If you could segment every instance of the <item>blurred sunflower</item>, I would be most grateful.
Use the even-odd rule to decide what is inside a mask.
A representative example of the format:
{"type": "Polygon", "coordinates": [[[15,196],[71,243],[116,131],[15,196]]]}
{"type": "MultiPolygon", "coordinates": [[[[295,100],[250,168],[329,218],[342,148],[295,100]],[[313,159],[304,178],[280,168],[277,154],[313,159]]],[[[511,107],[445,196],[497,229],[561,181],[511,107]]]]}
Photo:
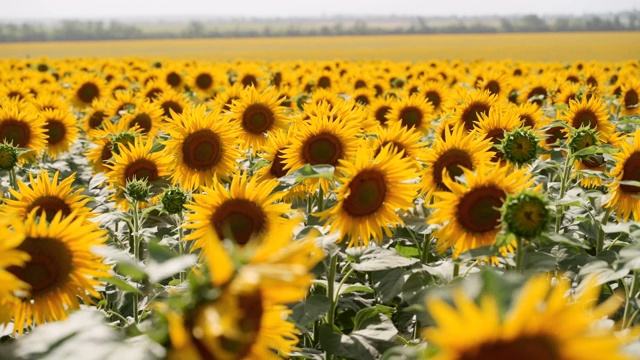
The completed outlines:
{"type": "Polygon", "coordinates": [[[464,173],[466,183],[462,184],[451,180],[448,175],[443,175],[443,182],[450,192],[440,191],[434,194],[435,202],[428,207],[434,208],[434,212],[430,214],[427,220],[428,224],[445,224],[433,234],[437,239],[437,251],[442,252],[452,246],[454,260],[462,253],[468,250],[485,246],[492,245],[500,229],[501,208],[508,194],[515,194],[532,187],[531,175],[524,170],[514,170],[509,166],[486,166],[481,163],[474,171],[465,168],[461,169],[464,173]]]}
{"type": "Polygon", "coordinates": [[[640,187],[630,184],[622,183],[626,181],[640,181],[640,129],[636,129],[635,132],[628,137],[631,141],[623,141],[619,143],[620,151],[614,155],[615,166],[607,175],[615,180],[608,185],[610,197],[603,205],[603,207],[617,211],[617,218],[622,219],[626,222],[632,214],[635,221],[640,221],[640,199],[637,194],[640,194],[640,187]]]}
{"type": "Polygon", "coordinates": [[[69,90],[67,98],[71,100],[75,106],[80,108],[89,107],[95,99],[99,99],[107,96],[106,84],[104,80],[100,77],[98,75],[85,73],[84,74],[80,73],[77,77],[73,79],[74,81],[69,90]]]}
{"type": "Polygon", "coordinates": [[[621,92],[620,96],[621,100],[621,106],[622,110],[625,115],[631,115],[640,113],[640,103],[639,99],[640,93],[640,80],[631,77],[621,86],[621,92]]]}
{"type": "Polygon", "coordinates": [[[13,100],[10,100],[3,103],[0,107],[0,143],[9,143],[16,147],[32,150],[20,156],[20,160],[30,162],[34,161],[39,152],[46,148],[46,140],[47,138],[44,118],[38,115],[38,111],[33,106],[13,100]]]}
{"type": "Polygon", "coordinates": [[[96,278],[109,277],[108,266],[102,263],[102,258],[93,254],[91,249],[103,245],[107,238],[105,231],[101,230],[94,224],[77,217],[74,212],[62,220],[60,211],[50,222],[43,218],[37,218],[35,209],[27,217],[26,221],[14,224],[13,231],[24,236],[24,241],[16,248],[30,256],[24,267],[15,266],[7,268],[10,273],[30,286],[30,292],[21,296],[21,301],[11,304],[11,311],[14,324],[14,332],[23,333],[26,327],[32,327],[46,322],[64,320],[69,312],[80,308],[80,300],[85,304],[94,304],[93,298],[101,296],[95,288],[101,283],[96,278]]]}
{"type": "Polygon", "coordinates": [[[46,137],[47,146],[45,153],[50,157],[55,158],[59,155],[69,150],[71,146],[78,138],[78,128],[76,119],[72,112],[67,109],[61,110],[45,110],[40,112],[40,116],[45,119],[45,127],[47,138],[46,137]]]}
{"type": "Polygon", "coordinates": [[[241,129],[240,138],[244,140],[247,147],[250,147],[254,153],[262,147],[267,141],[266,137],[268,133],[280,129],[285,129],[290,121],[285,113],[286,108],[280,105],[283,99],[279,94],[275,87],[270,87],[260,92],[253,87],[248,87],[241,93],[241,98],[232,104],[229,112],[227,115],[232,126],[241,129]]]}
{"type": "Polygon", "coordinates": [[[108,98],[102,98],[96,100],[92,102],[91,106],[86,112],[84,116],[81,121],[82,127],[90,139],[92,129],[93,130],[100,129],[104,121],[110,121],[108,116],[109,110],[112,106],[112,100],[108,98]]]}
{"type": "Polygon", "coordinates": [[[217,72],[214,67],[201,65],[194,69],[190,69],[186,82],[191,90],[198,94],[199,98],[204,99],[215,95],[216,82],[219,81],[217,72]]]}
{"type": "Polygon", "coordinates": [[[495,147],[500,144],[506,133],[512,131],[520,126],[521,122],[517,109],[511,106],[499,105],[491,108],[488,114],[481,114],[480,119],[476,124],[476,132],[479,136],[492,142],[494,146],[495,154],[491,161],[496,162],[500,161],[503,157],[502,151],[498,151],[495,147]]]}
{"type": "Polygon", "coordinates": [[[421,167],[418,158],[423,152],[427,144],[421,141],[423,134],[415,128],[411,129],[407,129],[400,123],[394,123],[388,127],[376,127],[373,133],[377,136],[373,141],[371,145],[375,155],[379,154],[384,146],[391,145],[391,152],[402,154],[402,158],[408,158],[417,169],[421,167]]]}
{"type": "Polygon", "coordinates": [[[158,104],[162,108],[164,117],[170,118],[172,117],[171,110],[176,114],[181,114],[184,110],[190,106],[186,99],[184,94],[173,91],[164,91],[161,95],[157,97],[154,103],[158,104]]]}
{"type": "Polygon", "coordinates": [[[161,122],[163,115],[163,110],[159,105],[148,100],[143,101],[139,101],[134,110],[123,115],[120,121],[126,124],[127,128],[139,127],[141,134],[153,138],[160,132],[161,122]]]}
{"type": "Polygon", "coordinates": [[[523,103],[516,106],[517,112],[521,122],[519,125],[526,128],[537,129],[539,128],[544,115],[542,109],[534,103],[523,103]]]}
{"type": "MultiPolygon", "coordinates": [[[[574,100],[570,101],[568,110],[564,111],[559,119],[566,121],[569,125],[575,129],[582,127],[587,127],[598,132],[600,141],[606,142],[615,130],[615,125],[609,119],[609,113],[607,110],[607,105],[601,97],[594,97],[587,100],[585,96],[578,100],[574,100]]],[[[570,129],[562,129],[567,135],[570,129]]]]}
{"type": "Polygon", "coordinates": [[[10,308],[20,300],[16,298],[16,293],[29,291],[29,284],[21,280],[6,269],[11,268],[22,268],[30,259],[30,255],[17,249],[24,240],[24,234],[18,233],[11,229],[13,223],[22,219],[4,216],[0,221],[0,237],[3,239],[0,242],[0,282],[2,285],[0,288],[0,325],[5,324],[11,321],[11,315],[10,308]]]}
{"type": "Polygon", "coordinates": [[[114,149],[114,141],[118,139],[121,141],[119,145],[130,140],[132,143],[135,138],[140,136],[140,132],[139,128],[131,129],[127,130],[125,122],[119,122],[115,124],[107,120],[102,123],[99,129],[90,131],[86,138],[93,139],[91,145],[85,155],[93,169],[97,172],[108,172],[109,170],[105,165],[111,163],[114,149]]]}
{"type": "Polygon", "coordinates": [[[426,203],[430,203],[433,198],[435,193],[439,191],[450,191],[444,180],[445,172],[451,181],[457,181],[456,178],[464,174],[462,169],[465,168],[473,171],[482,164],[488,164],[493,157],[492,144],[488,139],[479,138],[473,133],[467,133],[463,125],[459,124],[452,128],[444,127],[442,136],[437,137],[431,146],[422,153],[420,159],[426,167],[422,172],[422,192],[425,196],[426,203]]]}
{"type": "Polygon", "coordinates": [[[235,172],[241,155],[238,147],[243,141],[239,139],[240,129],[232,126],[228,121],[223,119],[218,110],[207,111],[203,104],[195,107],[188,108],[180,115],[175,114],[172,120],[168,120],[170,126],[166,129],[169,139],[164,141],[165,148],[163,152],[167,158],[175,158],[175,168],[171,174],[172,184],[179,184],[184,190],[195,190],[201,186],[211,187],[215,181],[214,176],[227,180],[235,172]]]}
{"type": "Polygon", "coordinates": [[[450,101],[449,97],[451,92],[444,82],[435,80],[429,80],[424,83],[421,88],[420,92],[425,98],[425,99],[431,103],[434,109],[434,112],[437,116],[443,109],[443,105],[450,101]]]}
{"type": "Polygon", "coordinates": [[[497,294],[486,294],[476,303],[460,289],[454,295],[455,308],[443,300],[433,297],[427,301],[427,308],[435,322],[435,326],[425,330],[422,337],[440,350],[432,359],[439,360],[476,360],[493,359],[550,360],[601,359],[622,360],[631,358],[622,352],[622,346],[631,341],[631,336],[614,334],[611,330],[596,325],[598,321],[613,314],[622,302],[615,294],[604,302],[596,306],[600,289],[593,278],[586,280],[586,285],[571,297],[566,297],[571,291],[570,281],[562,278],[553,285],[551,280],[542,275],[537,275],[528,280],[509,309],[501,309],[497,294]]]}
{"type": "Polygon", "coordinates": [[[379,125],[384,127],[388,125],[389,118],[389,114],[394,100],[389,97],[379,97],[374,99],[368,107],[369,118],[375,120],[379,125]]]}
{"type": "Polygon", "coordinates": [[[34,211],[36,217],[45,217],[48,222],[52,221],[56,214],[61,213],[61,217],[64,218],[74,213],[77,218],[87,218],[92,217],[91,209],[86,206],[89,201],[88,197],[82,194],[83,189],[74,187],[75,174],[71,174],[59,183],[58,182],[60,173],[57,170],[51,179],[47,170],[41,169],[35,180],[32,173],[29,173],[29,185],[19,179],[17,183],[19,190],[9,189],[15,200],[7,198],[4,205],[0,207],[2,213],[9,214],[14,214],[21,218],[25,218],[34,211]]]}
{"type": "Polygon", "coordinates": [[[456,121],[464,125],[465,131],[470,132],[475,128],[476,124],[480,119],[481,114],[487,115],[492,107],[499,102],[498,98],[487,91],[480,91],[458,90],[457,96],[452,97],[451,104],[447,107],[452,109],[454,114],[453,117],[456,121]]]}
{"type": "Polygon", "coordinates": [[[329,209],[318,214],[322,219],[327,219],[327,225],[335,232],[340,232],[342,240],[348,240],[348,247],[359,246],[368,246],[372,237],[377,244],[383,240],[383,231],[387,236],[391,236],[391,230],[403,222],[395,211],[410,209],[419,189],[419,184],[409,182],[419,177],[409,158],[392,150],[391,143],[381,149],[376,156],[366,147],[359,150],[353,163],[349,161],[341,161],[339,171],[342,175],[338,180],[342,184],[336,191],[338,203],[329,209]]]}
{"type": "Polygon", "coordinates": [[[434,109],[432,104],[421,94],[415,94],[401,100],[397,100],[392,103],[388,116],[389,121],[389,125],[398,122],[407,128],[415,128],[426,134],[430,129],[434,114],[434,109]]]}

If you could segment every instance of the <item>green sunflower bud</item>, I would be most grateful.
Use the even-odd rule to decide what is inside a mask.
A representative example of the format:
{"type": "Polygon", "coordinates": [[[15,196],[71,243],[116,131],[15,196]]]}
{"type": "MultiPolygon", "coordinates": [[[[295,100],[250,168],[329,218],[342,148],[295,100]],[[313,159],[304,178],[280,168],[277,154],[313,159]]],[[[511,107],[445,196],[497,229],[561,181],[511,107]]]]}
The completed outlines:
{"type": "Polygon", "coordinates": [[[4,171],[8,171],[14,168],[17,163],[18,159],[18,152],[17,148],[9,144],[4,143],[0,145],[0,170],[4,171]]]}
{"type": "Polygon", "coordinates": [[[547,206],[547,201],[540,195],[528,192],[524,192],[512,197],[510,196],[505,203],[503,219],[508,231],[521,238],[532,239],[539,235],[547,226],[550,216],[547,206]]]}
{"type": "Polygon", "coordinates": [[[166,190],[162,196],[161,201],[163,205],[165,211],[170,214],[178,214],[184,210],[184,204],[186,204],[188,200],[187,196],[182,190],[178,188],[166,190]]]}
{"type": "Polygon", "coordinates": [[[568,145],[572,153],[575,153],[581,150],[588,148],[592,146],[596,146],[600,145],[596,131],[587,127],[583,127],[572,132],[568,145]]]}
{"type": "Polygon", "coordinates": [[[539,145],[539,139],[532,129],[528,129],[519,128],[507,133],[501,141],[502,151],[506,160],[515,165],[520,166],[531,163],[538,158],[540,148],[539,145]]]}
{"type": "Polygon", "coordinates": [[[129,131],[123,131],[112,136],[111,143],[113,144],[112,151],[120,156],[120,150],[131,144],[135,143],[135,139],[138,135],[133,132],[129,131]]]}
{"type": "Polygon", "coordinates": [[[150,187],[146,179],[140,180],[135,179],[126,183],[125,190],[125,194],[129,199],[141,202],[146,202],[149,196],[150,191],[150,187]]]}

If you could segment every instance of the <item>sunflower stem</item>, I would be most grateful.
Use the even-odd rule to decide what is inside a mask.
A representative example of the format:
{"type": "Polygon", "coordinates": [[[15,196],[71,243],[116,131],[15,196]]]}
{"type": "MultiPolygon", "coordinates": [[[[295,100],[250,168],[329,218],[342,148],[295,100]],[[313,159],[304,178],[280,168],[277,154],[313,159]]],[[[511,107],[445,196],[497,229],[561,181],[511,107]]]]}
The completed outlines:
{"type": "MultiPolygon", "coordinates": [[[[337,296],[335,290],[335,279],[337,268],[337,264],[338,254],[330,254],[330,260],[329,271],[327,277],[327,294],[330,301],[330,307],[329,311],[327,315],[327,322],[333,329],[335,312],[337,305],[337,296]]],[[[331,356],[327,348],[326,354],[326,358],[330,360],[331,356]]]]}
{"type": "Polygon", "coordinates": [[[319,186],[318,194],[317,199],[317,210],[318,212],[322,212],[323,211],[324,203],[324,194],[323,190],[321,186],[319,186]]]}
{"type": "Polygon", "coordinates": [[[625,290],[628,290],[626,295],[626,299],[624,308],[623,319],[623,328],[628,328],[631,326],[632,314],[632,303],[631,299],[635,299],[637,297],[638,287],[640,279],[640,271],[634,270],[632,279],[630,287],[625,286],[625,290]]]}
{"type": "MultiPolygon", "coordinates": [[[[558,200],[560,200],[564,197],[566,190],[567,184],[569,179],[568,178],[570,173],[573,156],[570,150],[567,155],[563,169],[563,173],[562,173],[560,181],[561,181],[560,185],[559,194],[558,200]]],[[[558,233],[560,232],[560,227],[562,222],[564,209],[564,205],[557,205],[557,214],[555,226],[555,232],[558,233]]]]}
{"type": "Polygon", "coordinates": [[[456,262],[455,264],[454,262],[453,273],[453,277],[454,279],[458,277],[459,276],[460,268],[460,263],[456,262]]]}
{"type": "Polygon", "coordinates": [[[9,170],[9,179],[11,188],[17,191],[19,191],[18,187],[17,186],[17,179],[15,169],[15,167],[14,167],[9,170]]]}
{"type": "Polygon", "coordinates": [[[523,272],[524,258],[525,252],[525,243],[523,238],[519,236],[516,236],[516,271],[521,272],[523,272]]]}
{"type": "MultiPolygon", "coordinates": [[[[184,216],[182,211],[181,211],[177,214],[176,215],[177,219],[178,235],[178,241],[179,255],[181,256],[185,254],[184,231],[183,226],[182,228],[183,220],[184,216]]],[[[179,275],[179,278],[181,283],[185,281],[186,279],[186,270],[182,270],[179,275]]]]}
{"type": "MultiPolygon", "coordinates": [[[[138,201],[134,199],[131,203],[132,210],[133,230],[133,252],[134,258],[136,262],[140,261],[140,249],[139,224],[138,201]]],[[[137,325],[139,322],[139,296],[138,292],[133,292],[133,310],[134,320],[137,325]]],[[[138,289],[138,283],[136,283],[136,289],[138,289]]]]}
{"type": "Polygon", "coordinates": [[[423,253],[421,244],[420,244],[415,236],[411,230],[407,228],[406,230],[408,231],[412,239],[416,246],[416,248],[418,251],[419,258],[421,262],[422,263],[426,263],[424,262],[422,253],[423,253]]]}
{"type": "Polygon", "coordinates": [[[605,233],[602,227],[603,226],[607,224],[608,220],[609,217],[611,213],[611,209],[607,208],[604,215],[598,231],[598,235],[596,245],[596,255],[602,252],[604,248],[604,239],[605,233]]]}

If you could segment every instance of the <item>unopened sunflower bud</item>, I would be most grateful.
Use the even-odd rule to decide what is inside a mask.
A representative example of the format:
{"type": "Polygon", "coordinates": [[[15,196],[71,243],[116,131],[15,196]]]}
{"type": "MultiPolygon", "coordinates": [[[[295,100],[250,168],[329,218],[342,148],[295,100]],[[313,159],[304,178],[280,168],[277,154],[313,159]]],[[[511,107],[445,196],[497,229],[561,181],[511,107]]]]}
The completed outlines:
{"type": "Polygon", "coordinates": [[[531,163],[538,158],[539,148],[539,139],[533,131],[529,129],[519,128],[507,133],[501,141],[502,145],[502,151],[506,160],[513,164],[520,166],[531,163]]]}
{"type": "Polygon", "coordinates": [[[184,206],[187,202],[187,196],[182,190],[178,188],[174,188],[165,191],[161,199],[162,204],[165,211],[170,214],[178,214],[184,210],[184,206]]]}
{"type": "Polygon", "coordinates": [[[131,199],[137,201],[142,202],[146,202],[149,196],[150,189],[148,184],[146,180],[137,180],[133,179],[135,180],[130,181],[126,184],[125,191],[126,196],[131,199]]]}
{"type": "Polygon", "coordinates": [[[4,143],[0,145],[0,171],[7,171],[13,169],[17,163],[18,159],[18,153],[17,149],[13,146],[9,144],[4,143]]]}
{"type": "Polygon", "coordinates": [[[547,207],[547,201],[541,196],[534,193],[524,192],[512,197],[508,198],[505,204],[504,217],[504,221],[508,231],[521,238],[532,239],[539,235],[546,227],[550,216],[547,207]]]}

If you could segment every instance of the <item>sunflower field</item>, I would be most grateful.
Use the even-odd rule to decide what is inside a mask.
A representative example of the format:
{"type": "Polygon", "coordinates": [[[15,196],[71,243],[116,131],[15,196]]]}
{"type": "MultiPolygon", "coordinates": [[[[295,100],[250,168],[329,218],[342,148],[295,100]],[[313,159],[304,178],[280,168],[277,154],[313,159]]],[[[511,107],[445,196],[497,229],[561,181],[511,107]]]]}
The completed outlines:
{"type": "Polygon", "coordinates": [[[431,359],[470,360],[640,359],[640,62],[553,62],[440,60],[408,62],[376,61],[212,61],[133,58],[83,58],[49,59],[0,59],[0,359],[431,359]]]}

